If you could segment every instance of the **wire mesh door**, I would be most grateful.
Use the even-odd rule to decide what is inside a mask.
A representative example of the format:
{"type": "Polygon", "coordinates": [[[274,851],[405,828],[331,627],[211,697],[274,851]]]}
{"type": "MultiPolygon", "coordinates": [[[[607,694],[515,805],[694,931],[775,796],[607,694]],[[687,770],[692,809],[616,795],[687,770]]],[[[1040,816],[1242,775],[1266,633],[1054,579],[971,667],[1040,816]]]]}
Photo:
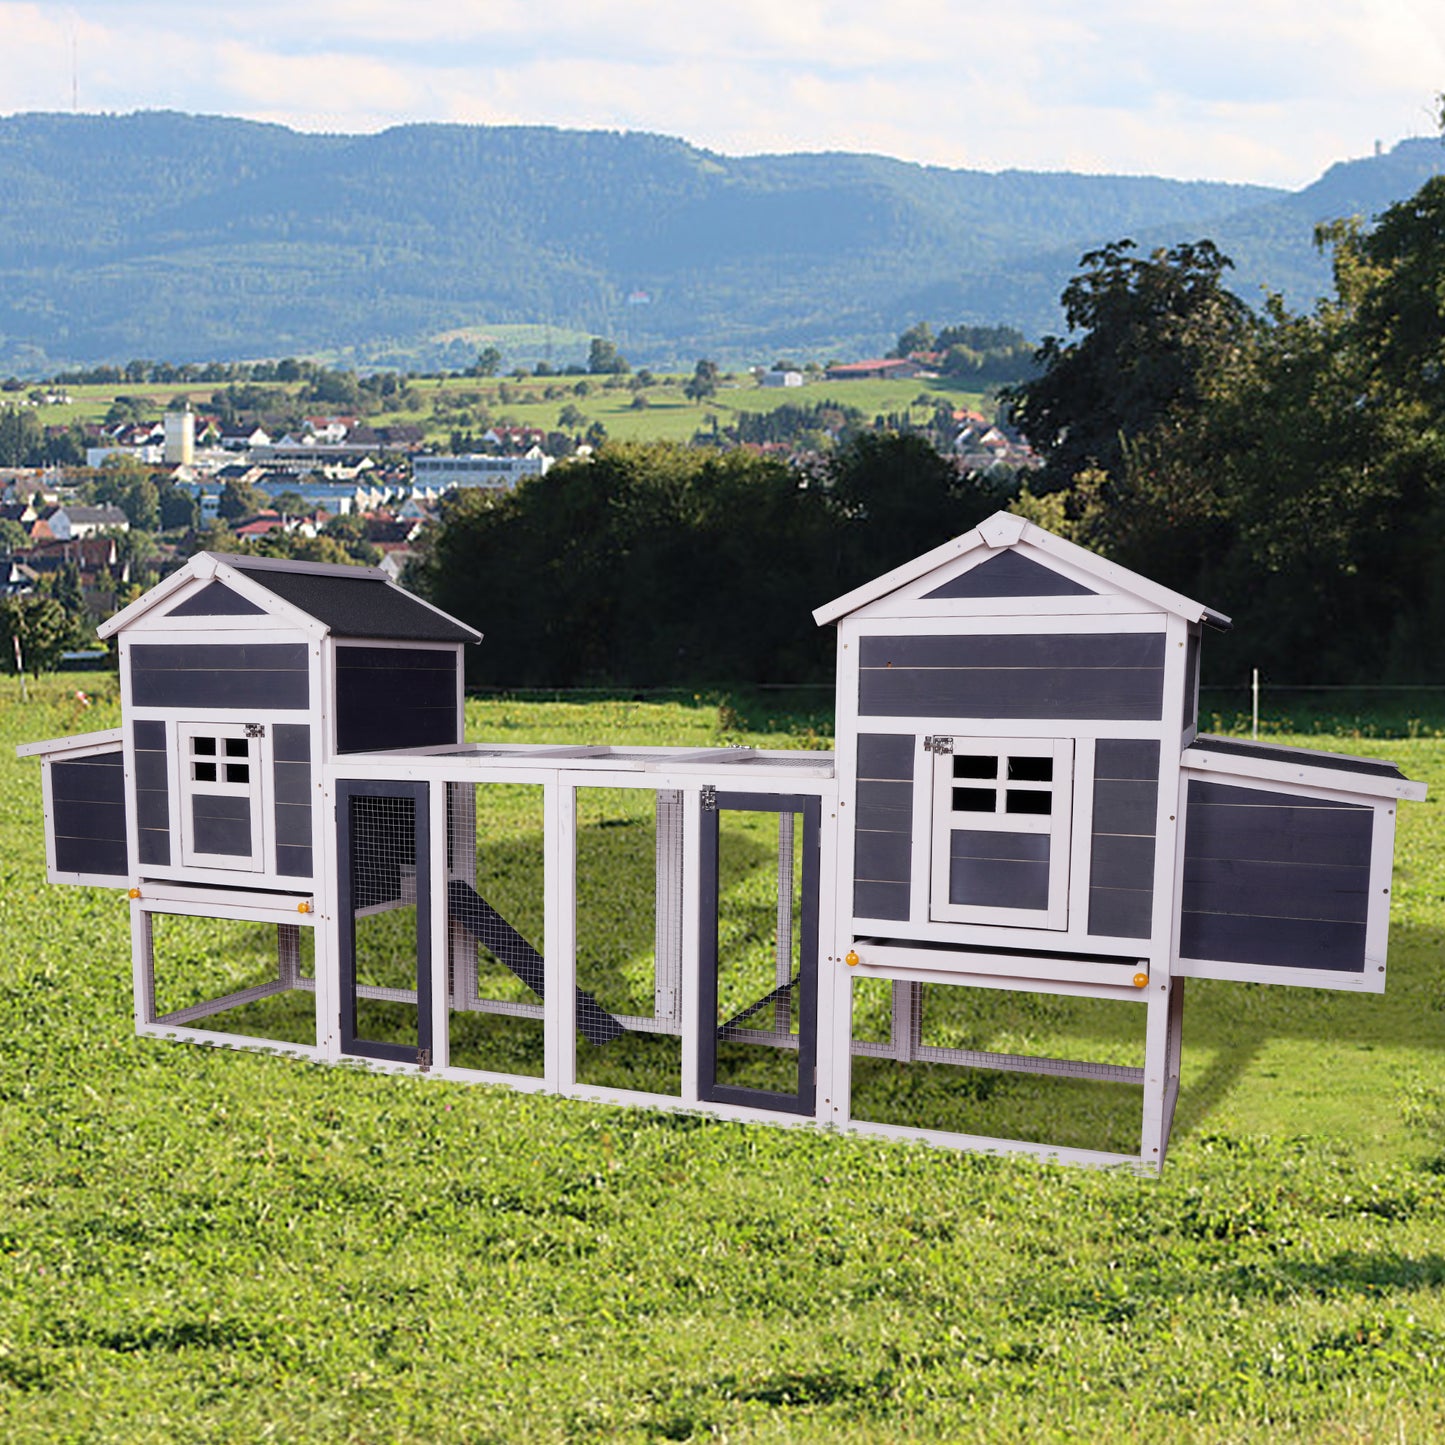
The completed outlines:
{"type": "Polygon", "coordinates": [[[701,826],[700,882],[699,1092],[701,1099],[806,1115],[814,1114],[816,1059],[816,993],[820,804],[817,797],[705,792],[701,826]]]}
{"type": "Polygon", "coordinates": [[[430,862],[428,848],[428,796],[426,784],[346,780],[338,785],[338,848],[340,911],[341,1050],[345,1053],[430,1068],[432,1044],[430,969],[430,862]]]}

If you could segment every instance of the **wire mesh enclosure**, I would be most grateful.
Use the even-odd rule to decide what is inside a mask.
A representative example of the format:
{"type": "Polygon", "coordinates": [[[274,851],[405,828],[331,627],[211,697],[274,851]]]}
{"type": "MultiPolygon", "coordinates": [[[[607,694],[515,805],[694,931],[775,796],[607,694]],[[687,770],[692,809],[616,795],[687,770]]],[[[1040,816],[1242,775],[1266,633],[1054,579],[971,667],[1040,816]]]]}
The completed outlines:
{"type": "Polygon", "coordinates": [[[349,783],[343,783],[339,798],[346,822],[342,847],[341,1030],[343,1051],[403,1062],[430,1063],[429,970],[420,962],[427,957],[429,930],[428,861],[426,855],[426,791],[424,785],[349,783]]]}
{"type": "Polygon", "coordinates": [[[805,1113],[811,1112],[814,1082],[818,816],[817,800],[766,795],[715,793],[705,808],[701,856],[702,1080],[705,1098],[805,1113]]]}
{"type": "Polygon", "coordinates": [[[683,803],[679,791],[585,787],[577,789],[576,909],[578,1008],[576,1076],[580,1083],[671,1096],[681,1094],[681,1056],[684,1009],[682,986],[682,911],[683,803]]]}
{"type": "Polygon", "coordinates": [[[151,1023],[278,1042],[311,1045],[317,1044],[313,929],[287,923],[242,921],[160,913],[140,912],[145,986],[143,1005],[151,1023]]]}
{"type": "Polygon", "coordinates": [[[539,785],[499,783],[452,783],[447,785],[448,1026],[450,1063],[454,1067],[539,1079],[544,1075],[545,922],[544,789],[539,785]]]}
{"type": "Polygon", "coordinates": [[[855,978],[852,983],[852,1066],[851,1117],[858,1121],[1005,1139],[1032,1140],[1042,1132],[1053,1145],[1120,1153],[1139,1150],[1142,1114],[1146,1009],[1115,1000],[878,978],[855,978]]]}

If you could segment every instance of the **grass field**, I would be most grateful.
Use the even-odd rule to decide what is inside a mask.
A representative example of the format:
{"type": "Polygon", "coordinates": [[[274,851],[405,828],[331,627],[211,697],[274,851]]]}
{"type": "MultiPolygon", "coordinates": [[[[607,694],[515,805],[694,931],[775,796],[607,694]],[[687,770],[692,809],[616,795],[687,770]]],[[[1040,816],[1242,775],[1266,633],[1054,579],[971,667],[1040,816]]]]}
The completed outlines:
{"type": "MultiPolygon", "coordinates": [[[[1435,1441],[1445,1432],[1445,743],[1439,736],[1306,738],[1313,745],[1394,758],[1433,787],[1429,802],[1402,807],[1388,993],[1380,998],[1190,982],[1179,1120],[1163,1180],[964,1155],[813,1131],[740,1126],[153,1041],[131,1034],[127,910],[121,894],[45,885],[37,765],[13,758],[14,743],[118,722],[104,679],[84,712],[59,681],[42,683],[23,706],[8,678],[0,695],[0,935],[0,1438],[21,1441],[760,1441],[1435,1441]]],[[[821,718],[714,701],[562,703],[499,698],[470,703],[469,736],[517,741],[817,744],[821,718]]]]}
{"type": "MultiPolygon", "coordinates": [[[[378,426],[404,424],[424,426],[429,440],[445,444],[453,430],[484,432],[481,407],[492,422],[582,432],[593,422],[601,422],[612,440],[688,442],[699,429],[710,428],[712,416],[725,428],[737,413],[770,410],[782,405],[830,403],[858,408],[870,423],[875,415],[909,412],[911,403],[923,395],[945,399],[958,408],[983,406],[982,395],[939,380],[821,382],[801,388],[761,388],[745,374],[704,403],[694,403],[683,396],[684,377],[661,377],[641,392],[648,405],[634,407],[637,394],[625,384],[608,388],[603,377],[568,377],[419,380],[413,385],[420,406],[368,416],[367,423],[378,426]],[[584,422],[559,429],[559,415],[570,403],[584,415],[584,422]],[[585,381],[588,394],[578,397],[573,388],[585,381]]],[[[71,386],[69,404],[37,408],[36,415],[44,425],[102,421],[117,395],[144,399],[143,414],[157,420],[166,408],[184,398],[196,405],[208,402],[217,385],[169,386],[154,383],[71,386]]],[[[346,411],[345,407],[296,402],[297,409],[310,415],[346,411]]],[[[921,425],[933,414],[931,406],[913,408],[913,418],[921,425]]]]}

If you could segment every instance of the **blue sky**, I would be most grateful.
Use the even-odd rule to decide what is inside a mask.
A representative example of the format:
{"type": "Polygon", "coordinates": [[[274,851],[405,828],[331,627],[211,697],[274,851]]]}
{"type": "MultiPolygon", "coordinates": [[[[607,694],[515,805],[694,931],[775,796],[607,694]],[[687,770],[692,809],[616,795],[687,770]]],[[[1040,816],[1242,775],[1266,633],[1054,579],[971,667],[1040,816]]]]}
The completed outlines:
{"type": "Polygon", "coordinates": [[[872,0],[646,0],[248,0],[234,6],[158,0],[82,0],[69,4],[0,2],[0,109],[120,111],[163,108],[265,119],[307,130],[369,131],[416,120],[658,131],[722,152],[862,150],[951,167],[1141,173],[1304,186],[1331,163],[1434,130],[1435,96],[1445,88],[1445,0],[1219,0],[1192,6],[1173,0],[1008,0],[911,0],[899,7],[872,0]]]}

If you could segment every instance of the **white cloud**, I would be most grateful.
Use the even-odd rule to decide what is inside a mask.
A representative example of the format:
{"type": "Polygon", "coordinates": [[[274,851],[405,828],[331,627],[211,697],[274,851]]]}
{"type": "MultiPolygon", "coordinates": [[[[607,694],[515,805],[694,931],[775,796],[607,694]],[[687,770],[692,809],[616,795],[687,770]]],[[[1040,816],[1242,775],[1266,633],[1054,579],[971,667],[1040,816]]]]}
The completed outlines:
{"type": "Polygon", "coordinates": [[[1431,0],[1218,0],[1206,10],[1119,0],[1086,8],[1035,0],[985,6],[978,0],[915,0],[902,11],[867,0],[613,0],[437,0],[424,7],[392,0],[253,0],[243,6],[205,7],[177,0],[76,0],[66,8],[0,0],[0,94],[12,109],[69,109],[74,54],[81,109],[176,108],[273,120],[307,129],[368,130],[419,119],[655,130],[723,151],[862,149],[943,165],[1146,172],[1305,184],[1333,161],[1431,127],[1431,99],[1445,84],[1445,6],[1431,0]]]}

